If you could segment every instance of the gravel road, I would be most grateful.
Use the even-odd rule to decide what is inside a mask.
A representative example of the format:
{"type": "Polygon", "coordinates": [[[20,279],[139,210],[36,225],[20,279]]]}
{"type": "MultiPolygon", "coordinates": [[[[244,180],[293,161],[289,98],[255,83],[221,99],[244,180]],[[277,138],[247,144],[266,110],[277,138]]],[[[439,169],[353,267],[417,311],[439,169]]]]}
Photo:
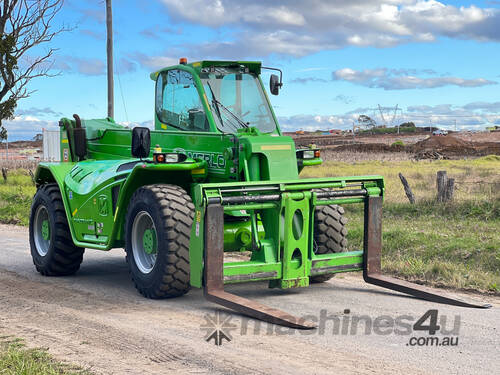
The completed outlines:
{"type": "Polygon", "coordinates": [[[487,310],[469,309],[433,304],[364,284],[359,275],[338,276],[329,282],[303,289],[287,290],[268,289],[266,284],[258,283],[229,286],[229,291],[319,322],[321,327],[313,331],[297,331],[264,324],[259,325],[236,314],[226,317],[227,310],[221,310],[229,328],[223,330],[233,338],[216,347],[213,341],[205,342],[207,319],[215,317],[216,306],[204,300],[201,290],[193,289],[186,297],[170,300],[154,301],[145,299],[136,292],[129,278],[123,250],[116,249],[109,254],[87,249],[80,271],[73,277],[47,278],[36,273],[29,252],[27,228],[0,225],[0,336],[12,335],[26,339],[29,345],[47,348],[58,359],[78,364],[98,374],[178,374],[206,373],[221,374],[374,374],[425,374],[429,373],[470,374],[500,373],[499,346],[500,298],[458,293],[460,297],[491,303],[494,308],[487,310]],[[430,335],[423,331],[409,332],[414,322],[430,309],[437,309],[441,331],[433,336],[441,340],[451,337],[459,342],[453,346],[411,346],[411,338],[424,342],[430,335]],[[442,335],[442,329],[452,330],[456,323],[455,332],[442,335]]]}

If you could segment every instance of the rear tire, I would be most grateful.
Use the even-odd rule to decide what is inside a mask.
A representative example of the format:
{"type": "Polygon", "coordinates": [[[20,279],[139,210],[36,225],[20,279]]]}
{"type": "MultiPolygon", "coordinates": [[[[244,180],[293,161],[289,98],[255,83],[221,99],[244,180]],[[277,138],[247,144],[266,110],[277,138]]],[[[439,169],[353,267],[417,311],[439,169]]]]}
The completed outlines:
{"type": "Polygon", "coordinates": [[[57,184],[46,184],[39,188],[33,200],[30,216],[29,231],[29,236],[32,258],[37,271],[46,276],[63,276],[73,274],[77,272],[83,259],[84,248],[74,245],[68,224],[60,192],[57,184]]]}
{"type": "Polygon", "coordinates": [[[194,206],[189,195],[182,188],[173,185],[158,184],[140,187],[132,196],[127,213],[126,222],[126,257],[132,279],[137,290],[145,297],[155,299],[177,297],[187,293],[190,287],[189,242],[194,213],[194,206]]]}
{"type": "MultiPolygon", "coordinates": [[[[347,224],[347,220],[344,216],[344,210],[341,206],[335,205],[330,205],[326,206],[320,206],[316,208],[314,222],[314,254],[327,254],[345,252],[347,249],[347,230],[345,226],[347,224]]],[[[310,277],[310,283],[319,283],[324,282],[332,278],[336,274],[324,274],[310,277]]]]}

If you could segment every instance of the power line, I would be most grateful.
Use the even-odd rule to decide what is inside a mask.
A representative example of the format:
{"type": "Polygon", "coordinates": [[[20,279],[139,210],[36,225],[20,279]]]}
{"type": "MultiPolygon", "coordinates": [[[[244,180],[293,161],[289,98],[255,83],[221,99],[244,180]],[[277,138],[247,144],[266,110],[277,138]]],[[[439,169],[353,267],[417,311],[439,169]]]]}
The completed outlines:
{"type": "Polygon", "coordinates": [[[121,81],[119,70],[119,68],[117,68],[116,71],[117,74],[120,91],[121,96],[124,109],[126,120],[128,124],[129,121],[127,111],[124,98],[121,81]]]}

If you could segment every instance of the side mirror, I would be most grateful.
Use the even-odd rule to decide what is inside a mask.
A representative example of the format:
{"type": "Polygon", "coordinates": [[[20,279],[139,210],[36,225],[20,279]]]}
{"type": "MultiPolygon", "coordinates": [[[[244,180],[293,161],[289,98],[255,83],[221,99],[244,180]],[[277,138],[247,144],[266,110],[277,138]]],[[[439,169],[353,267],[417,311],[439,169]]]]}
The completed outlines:
{"type": "Polygon", "coordinates": [[[85,158],[87,151],[86,132],[82,125],[80,117],[76,114],[73,115],[75,122],[75,126],[72,130],[73,138],[74,146],[73,144],[74,152],[75,156],[77,156],[79,160],[83,160],[85,158]]]}
{"type": "Polygon", "coordinates": [[[273,74],[270,77],[270,90],[271,94],[276,95],[280,94],[279,93],[279,90],[282,85],[277,75],[273,74]]]}
{"type": "Polygon", "coordinates": [[[132,131],[132,139],[131,152],[133,157],[142,159],[149,156],[150,152],[150,146],[151,142],[150,133],[150,129],[145,127],[135,127],[132,131]]]}

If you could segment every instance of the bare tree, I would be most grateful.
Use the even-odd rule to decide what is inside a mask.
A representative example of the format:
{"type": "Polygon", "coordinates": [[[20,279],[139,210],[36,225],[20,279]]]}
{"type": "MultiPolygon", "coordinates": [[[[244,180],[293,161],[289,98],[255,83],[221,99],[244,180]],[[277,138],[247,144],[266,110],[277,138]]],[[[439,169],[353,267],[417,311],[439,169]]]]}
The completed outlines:
{"type": "Polygon", "coordinates": [[[51,59],[55,49],[49,47],[39,56],[27,55],[29,50],[38,45],[49,42],[58,34],[69,29],[63,27],[53,30],[51,23],[63,4],[64,0],[0,0],[0,129],[2,129],[2,119],[12,119],[18,100],[29,97],[34,91],[28,91],[27,86],[31,79],[38,77],[49,76],[53,63],[51,59]]]}

